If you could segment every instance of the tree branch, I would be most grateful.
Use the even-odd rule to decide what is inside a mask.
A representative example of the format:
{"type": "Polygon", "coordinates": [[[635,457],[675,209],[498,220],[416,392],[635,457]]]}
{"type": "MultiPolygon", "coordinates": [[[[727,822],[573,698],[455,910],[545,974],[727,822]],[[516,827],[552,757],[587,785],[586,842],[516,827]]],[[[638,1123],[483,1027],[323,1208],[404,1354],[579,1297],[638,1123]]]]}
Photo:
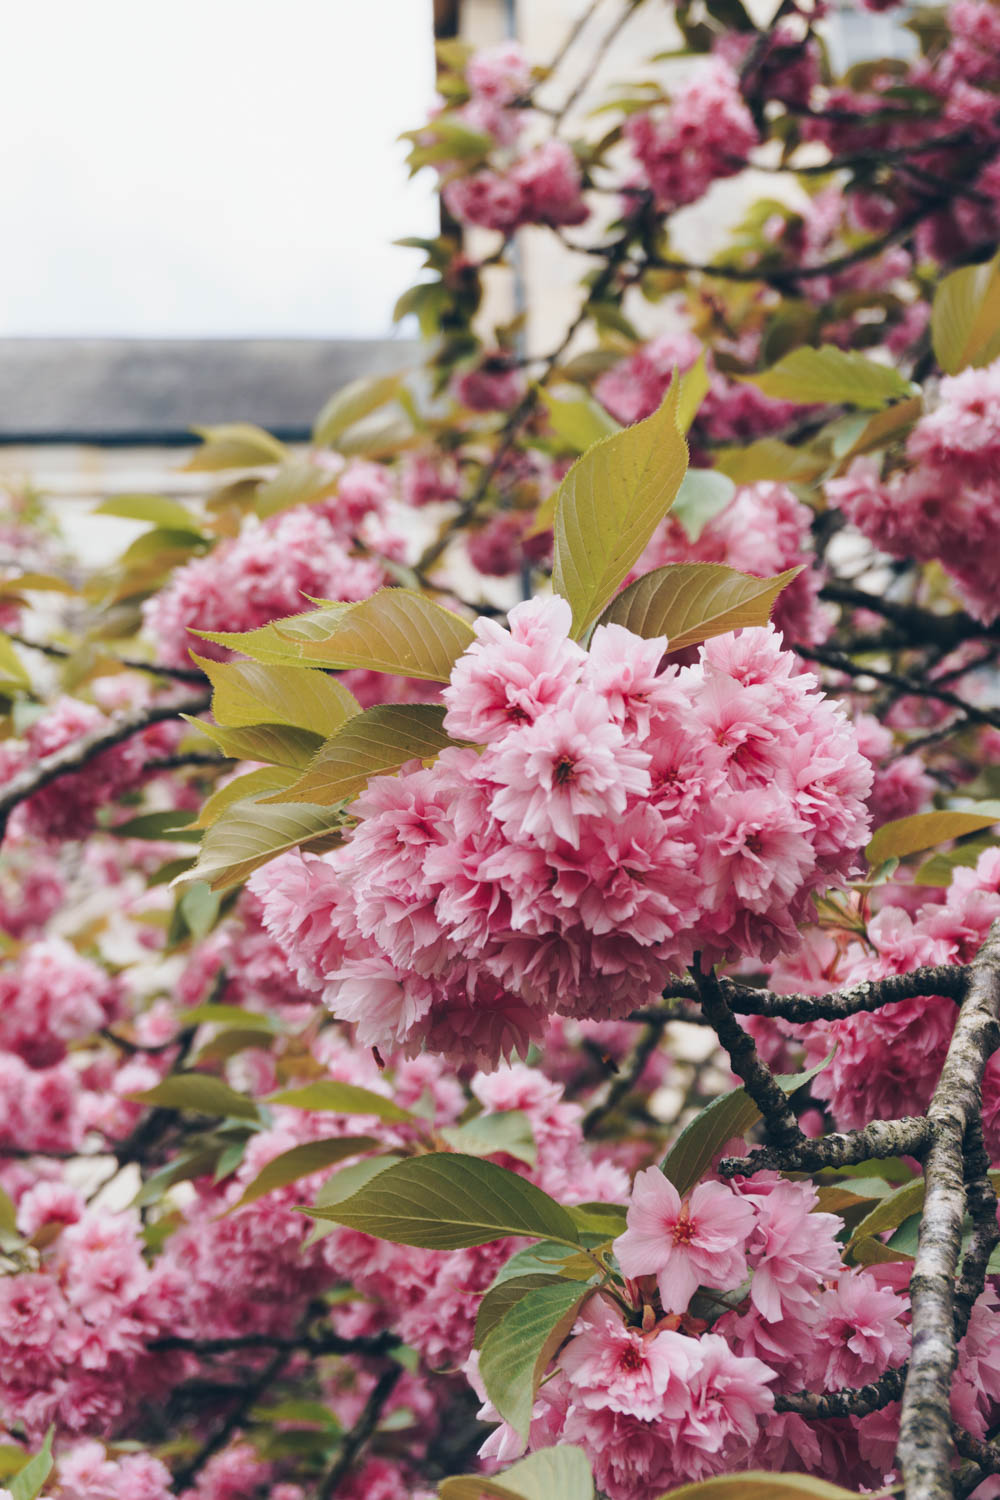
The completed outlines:
{"type": "Polygon", "coordinates": [[[64,776],[78,771],[105,751],[121,743],[157,723],[168,721],[184,714],[197,714],[205,711],[211,702],[210,695],[203,694],[166,704],[152,705],[112,719],[108,724],[67,744],[14,776],[0,790],[0,839],[4,834],[9,816],[15,807],[41,789],[64,776]]]}
{"type": "Polygon", "coordinates": [[[733,1072],[741,1079],[747,1092],[761,1111],[769,1141],[777,1148],[797,1147],[804,1139],[786,1096],[768,1068],[759,1058],[753,1039],[739,1024],[724,996],[714,971],[705,974],[701,972],[700,955],[696,953],[694,963],[690,971],[699,992],[702,1009],[728,1055],[733,1072]]]}
{"type": "Polygon", "coordinates": [[[928,1115],[934,1136],[925,1163],[925,1198],[916,1257],[910,1288],[912,1313],[912,1355],[903,1397],[898,1455],[904,1476],[908,1500],[950,1500],[953,1447],[949,1417],[951,1380],[956,1357],[955,1282],[961,1247],[966,1198],[963,1146],[969,1128],[980,1116],[982,1079],[986,1063],[1000,1040],[1000,919],[996,920],[971,969],[970,981],[928,1115]]]}
{"type": "Polygon", "coordinates": [[[384,1407],[403,1371],[403,1367],[397,1364],[387,1368],[379,1378],[369,1397],[363,1410],[354,1426],[344,1437],[337,1457],[318,1487],[318,1500],[330,1500],[347,1474],[361,1450],[373,1434],[384,1407]]]}

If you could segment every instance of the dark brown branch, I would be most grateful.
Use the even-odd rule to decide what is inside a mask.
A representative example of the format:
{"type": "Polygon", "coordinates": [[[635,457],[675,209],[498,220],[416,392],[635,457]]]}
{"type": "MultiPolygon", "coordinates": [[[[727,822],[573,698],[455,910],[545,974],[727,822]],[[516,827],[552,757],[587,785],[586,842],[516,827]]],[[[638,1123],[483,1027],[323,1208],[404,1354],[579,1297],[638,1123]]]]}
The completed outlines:
{"type": "Polygon", "coordinates": [[[354,1426],[343,1438],[338,1456],[322,1480],[317,1491],[318,1500],[331,1500],[362,1449],[373,1434],[384,1407],[403,1372],[403,1366],[394,1364],[386,1369],[379,1378],[354,1426]]]}
{"type": "Polygon", "coordinates": [[[820,646],[807,646],[796,644],[792,649],[805,659],[819,662],[854,679],[867,677],[900,690],[903,694],[926,698],[945,703],[960,710],[969,722],[986,724],[1000,728],[1000,712],[978,708],[947,689],[935,687],[932,681],[919,679],[867,665],[859,665],[843,652],[820,646]]]}
{"type": "Polygon", "coordinates": [[[866,1414],[880,1409],[899,1399],[902,1393],[907,1368],[905,1365],[887,1371],[870,1385],[825,1393],[803,1391],[775,1398],[775,1409],[779,1412],[792,1412],[809,1419],[824,1419],[866,1414]]]}
{"type": "Polygon", "coordinates": [[[209,707],[210,695],[200,695],[165,704],[152,705],[111,719],[108,724],[67,744],[11,778],[0,790],[0,838],[4,833],[9,815],[15,807],[41,789],[64,776],[78,771],[105,751],[121,743],[157,723],[168,721],[184,714],[200,714],[209,707]]]}
{"type": "Polygon", "coordinates": [[[856,609],[864,609],[877,614],[900,628],[910,644],[927,643],[954,647],[969,639],[997,633],[995,627],[986,626],[966,613],[959,611],[944,615],[914,605],[888,599],[831,578],[819,592],[822,599],[856,609]]]}
{"type": "Polygon", "coordinates": [[[400,1340],[392,1333],[382,1333],[368,1337],[344,1338],[328,1330],[322,1334],[283,1338],[277,1335],[257,1334],[200,1340],[171,1335],[152,1340],[147,1346],[150,1350],[163,1351],[181,1350],[200,1357],[205,1357],[253,1349],[270,1349],[290,1352],[301,1349],[315,1355],[356,1355],[383,1356],[399,1346],[400,1340]]]}
{"type": "Polygon", "coordinates": [[[659,1045],[662,1035],[662,1025],[650,1022],[642,1034],[629,1057],[608,1085],[603,1098],[588,1111],[581,1124],[584,1136],[591,1136],[602,1122],[637,1084],[649,1060],[659,1045]]]}
{"type": "Polygon", "coordinates": [[[690,973],[697,987],[703,1011],[729,1057],[732,1070],[741,1080],[763,1117],[769,1142],[777,1148],[797,1147],[804,1139],[787,1098],[767,1066],[759,1058],[753,1039],[740,1025],[723,994],[714,970],[707,974],[701,972],[700,955],[696,954],[690,973]]]}
{"type": "Polygon", "coordinates": [[[763,1170],[815,1172],[827,1167],[837,1168],[870,1160],[890,1158],[903,1155],[922,1155],[932,1139],[932,1128],[927,1118],[922,1116],[886,1121],[875,1121],[856,1131],[829,1134],[813,1139],[802,1138],[800,1143],[790,1148],[763,1147],[742,1158],[723,1158],[717,1166],[722,1177],[749,1176],[763,1170]]]}
{"type": "Polygon", "coordinates": [[[982,1079],[985,1067],[1000,1038],[1000,919],[996,920],[971,969],[970,980],[937,1087],[928,1110],[934,1137],[925,1161],[925,1200],[910,1291],[912,1314],[912,1354],[903,1397],[898,1457],[905,1479],[907,1500],[952,1500],[950,1473],[953,1453],[949,1414],[951,1381],[955,1360],[956,1276],[961,1249],[966,1197],[963,1145],[969,1127],[980,1115],[982,1079]]]}
{"type": "Polygon", "coordinates": [[[196,1454],[174,1475],[174,1486],[178,1493],[189,1487],[208,1461],[223,1448],[236,1431],[242,1427],[252,1409],[291,1359],[291,1350],[281,1349],[275,1353],[258,1375],[243,1386],[239,1397],[224,1420],[202,1445],[196,1454]]]}
{"type": "MultiPolygon", "coordinates": [[[[969,967],[960,965],[927,965],[905,973],[863,982],[849,988],[818,996],[803,994],[780,995],[743,985],[725,978],[718,978],[717,983],[726,1002],[735,1013],[785,1019],[797,1023],[809,1023],[819,1020],[840,1020],[862,1012],[872,1012],[885,1006],[913,998],[939,995],[959,1000],[964,996],[969,974],[969,967]]],[[[634,1011],[628,1019],[636,1022],[665,1024],[672,1020],[698,1019],[673,1004],[700,1000],[700,992],[695,981],[675,980],[664,993],[665,1006],[634,1011]]]]}

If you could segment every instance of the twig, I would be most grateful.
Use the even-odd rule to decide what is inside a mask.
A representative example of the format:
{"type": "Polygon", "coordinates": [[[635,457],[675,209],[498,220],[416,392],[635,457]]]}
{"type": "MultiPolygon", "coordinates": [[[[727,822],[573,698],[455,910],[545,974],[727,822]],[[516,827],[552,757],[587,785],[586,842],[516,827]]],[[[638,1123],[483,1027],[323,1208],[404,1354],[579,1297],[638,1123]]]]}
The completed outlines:
{"type": "MultiPolygon", "coordinates": [[[[180,667],[119,656],[114,653],[109,653],[117,664],[130,669],[189,683],[198,684],[205,682],[205,675],[200,669],[180,667]]],[[[9,639],[21,646],[35,651],[54,659],[68,660],[76,653],[54,644],[35,641],[20,635],[8,633],[9,639]]]]}
{"type": "Polygon", "coordinates": [[[331,1500],[363,1447],[373,1434],[384,1406],[403,1372],[402,1365],[394,1365],[387,1368],[379,1378],[369,1397],[361,1414],[353,1427],[343,1438],[338,1456],[322,1480],[317,1491],[318,1500],[331,1500]]]}
{"type": "Polygon", "coordinates": [[[987,626],[961,611],[946,615],[940,615],[917,606],[885,598],[834,579],[826,583],[820,591],[820,598],[852,608],[868,610],[881,616],[899,627],[905,634],[908,643],[914,644],[924,642],[940,645],[956,646],[969,639],[997,634],[996,627],[987,626]]]}
{"type": "Polygon", "coordinates": [[[777,1148],[797,1147],[804,1139],[787,1098],[768,1067],[759,1058],[753,1039],[739,1024],[723,993],[713,969],[707,975],[701,972],[700,954],[696,954],[690,973],[698,988],[702,1009],[729,1057],[731,1066],[762,1114],[768,1139],[777,1148]]]}
{"type": "Polygon", "coordinates": [[[1000,1039],[1000,923],[997,919],[972,965],[968,989],[928,1113],[934,1137],[925,1162],[925,1200],[910,1290],[912,1314],[912,1354],[903,1399],[898,1456],[905,1480],[907,1500],[951,1500],[950,1472],[953,1450],[949,1412],[951,1379],[956,1357],[955,1324],[955,1286],[966,1201],[963,1144],[971,1123],[980,1117],[982,1077],[988,1060],[1000,1039]]]}
{"type": "Polygon", "coordinates": [[[253,1349],[271,1349],[289,1352],[301,1349],[316,1355],[356,1355],[383,1356],[399,1346],[400,1340],[392,1333],[382,1333],[368,1337],[345,1338],[328,1331],[320,1335],[312,1336],[304,1333],[300,1336],[284,1337],[262,1333],[211,1339],[191,1339],[181,1336],[169,1335],[150,1341],[146,1348],[157,1351],[171,1351],[180,1350],[202,1357],[253,1349]]]}
{"type": "Polygon", "coordinates": [[[588,1111],[583,1120],[581,1128],[584,1136],[590,1136],[619,1103],[637,1084],[648,1062],[660,1043],[663,1027],[656,1022],[650,1022],[646,1027],[626,1062],[608,1085],[603,1098],[588,1111]]]}
{"type": "Polygon", "coordinates": [[[985,1148],[981,1119],[975,1118],[967,1127],[964,1144],[966,1202],[973,1229],[963,1256],[961,1277],[956,1291],[955,1338],[961,1339],[967,1328],[975,1302],[984,1290],[990,1257],[1000,1240],[1000,1229],[997,1224],[998,1199],[989,1177],[990,1160],[985,1148]]]}
{"type": "Polygon", "coordinates": [[[816,661],[853,678],[868,677],[901,690],[903,694],[926,698],[945,703],[960,710],[970,722],[987,724],[1000,728],[1000,711],[986,710],[973,705],[947,689],[935,688],[932,682],[857,663],[842,652],[819,646],[807,646],[796,644],[792,649],[803,658],[816,661]]]}
{"type": "Polygon", "coordinates": [[[223,1448],[230,1438],[244,1423],[251,1410],[291,1358],[291,1352],[284,1349],[277,1351],[258,1376],[243,1387],[239,1398],[225,1420],[203,1444],[199,1451],[174,1475],[174,1487],[178,1493],[188,1487],[212,1457],[223,1448]]]}

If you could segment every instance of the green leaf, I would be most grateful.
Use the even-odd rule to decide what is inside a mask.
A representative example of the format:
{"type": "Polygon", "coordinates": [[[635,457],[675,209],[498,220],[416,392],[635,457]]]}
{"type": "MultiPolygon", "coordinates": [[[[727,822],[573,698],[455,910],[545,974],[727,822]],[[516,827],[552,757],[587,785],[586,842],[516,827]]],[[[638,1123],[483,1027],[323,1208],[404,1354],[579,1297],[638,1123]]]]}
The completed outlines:
{"type": "Polygon", "coordinates": [[[707,370],[706,354],[702,352],[694,364],[680,377],[677,413],[677,423],[681,432],[685,434],[689,431],[701,405],[710,388],[710,380],[707,370]]]}
{"type": "Polygon", "coordinates": [[[323,640],[329,637],[335,621],[353,606],[349,603],[342,603],[334,606],[329,605],[280,619],[247,632],[208,632],[190,628],[190,634],[239,652],[261,663],[280,665],[307,666],[302,657],[302,647],[309,640],[323,640]]]}
{"type": "Polygon", "coordinates": [[[263,766],[234,778],[215,790],[202,805],[197,821],[187,826],[194,830],[203,830],[212,826],[230,806],[236,803],[262,797],[266,793],[290,787],[297,778],[298,773],[294,768],[274,766],[263,766]]]}
{"type": "Polygon", "coordinates": [[[981,367],[990,364],[1000,353],[1000,251],[990,261],[951,272],[938,286],[934,299],[931,318],[931,335],[934,352],[940,366],[948,374],[955,374],[967,366],[981,367]]]}
{"type": "Polygon", "coordinates": [[[522,1438],[527,1439],[537,1390],[552,1358],[570,1332],[582,1305],[593,1294],[594,1288],[574,1282],[561,1281],[530,1289],[513,1304],[486,1336],[480,1350],[479,1371],[488,1395],[500,1414],[522,1438]]]}
{"type": "Polygon", "coordinates": [[[161,841],[184,841],[197,843],[199,834],[190,830],[192,815],[190,809],[167,809],[139,815],[109,828],[105,831],[115,837],[161,841]]]}
{"type": "Polygon", "coordinates": [[[158,1171],[145,1180],[132,1202],[131,1207],[145,1207],[159,1202],[169,1188],[181,1181],[189,1181],[202,1176],[211,1176],[215,1170],[220,1154],[219,1146],[184,1152],[158,1171]]]}
{"type": "Polygon", "coordinates": [[[183,1028],[207,1024],[245,1029],[255,1029],[262,1032],[276,1034],[278,1027],[274,1018],[267,1014],[250,1011],[239,1006],[221,1003],[206,1003],[181,1012],[177,1018],[178,1024],[183,1028]]]}
{"type": "Polygon", "coordinates": [[[827,461],[803,449],[794,447],[773,438],[765,438],[743,447],[723,448],[714,454],[714,471],[728,475],[738,486],[769,480],[808,484],[820,476],[827,467],[827,461]]]}
{"type": "Polygon", "coordinates": [[[392,1123],[411,1123],[417,1118],[413,1113],[380,1094],[357,1085],[333,1080],[322,1080],[302,1086],[285,1090],[267,1097],[268,1105],[279,1105],[309,1110],[373,1116],[392,1123]]]}
{"type": "Polygon", "coordinates": [[[184,931],[175,940],[180,941],[188,934],[197,941],[203,940],[213,928],[219,916],[220,906],[219,896],[204,882],[198,881],[186,887],[178,897],[176,913],[179,922],[183,921],[184,931]]]}
{"type": "Polygon", "coordinates": [[[439,1249],[464,1248],[511,1236],[560,1239],[572,1245],[580,1241],[575,1225],[564,1208],[530,1182],[490,1162],[458,1154],[427,1154],[401,1162],[334,1209],[312,1209],[311,1213],[396,1243],[439,1249]]]}
{"type": "Polygon", "coordinates": [[[626,1229],[626,1209],[623,1205],[595,1202],[569,1206],[567,1210],[582,1233],[603,1235],[607,1240],[615,1238],[626,1229]]]}
{"type": "Polygon", "coordinates": [[[14,1202],[4,1190],[0,1189],[0,1233],[17,1234],[16,1209],[14,1202]]]}
{"type": "Polygon", "coordinates": [[[439,1489],[440,1500],[594,1500],[594,1486],[588,1462],[580,1449],[561,1445],[531,1453],[495,1478],[473,1475],[452,1477],[443,1481],[439,1489]]]}
{"type": "Polygon", "coordinates": [[[271,1160],[245,1190],[238,1202],[226,1212],[231,1213],[269,1193],[351,1156],[362,1155],[380,1144],[373,1136],[348,1136],[306,1142],[291,1148],[271,1160]]]}
{"type": "Polygon", "coordinates": [[[542,1286],[566,1285],[565,1279],[555,1274],[531,1272],[512,1276],[492,1287],[483,1295],[476,1317],[473,1346],[478,1349],[492,1329],[497,1326],[509,1310],[529,1291],[542,1286]]]}
{"type": "Polygon", "coordinates": [[[716,1477],[680,1487],[660,1497],[659,1500],[864,1500],[861,1495],[810,1475],[756,1471],[748,1471],[736,1475],[716,1477]]]}
{"type": "Polygon", "coordinates": [[[190,1072],[172,1074],[151,1089],[127,1096],[135,1102],[170,1109],[195,1111],[201,1114],[226,1118],[259,1119],[259,1110],[252,1100],[229,1087],[224,1081],[208,1074],[190,1072]]]}
{"type": "Polygon", "coordinates": [[[281,463],[288,454],[284,444],[262,429],[250,423],[230,423],[208,427],[197,427],[193,429],[203,440],[203,445],[183,467],[190,472],[213,472],[227,469],[269,466],[281,463]]]}
{"type": "Polygon", "coordinates": [[[294,461],[283,464],[273,478],[261,482],[257,487],[254,499],[254,511],[260,518],[265,519],[296,506],[313,503],[334,493],[337,487],[338,475],[309,463],[294,461]]]}
{"type": "Polygon", "coordinates": [[[393,773],[410,760],[432,761],[445,747],[455,744],[442,728],[445,711],[443,707],[422,704],[386,705],[371,707],[351,719],[320,749],[305,772],[288,790],[268,798],[264,802],[301,801],[326,806],[352,799],[364,789],[372,775],[393,773]]]}
{"type": "Polygon", "coordinates": [[[573,634],[580,637],[619,588],[673,502],[687,467],[687,447],[677,424],[678,386],[673,381],[662,404],[650,417],[595,444],[578,460],[559,486],[555,513],[553,588],[573,606],[573,634]]]}
{"type": "MultiPolygon", "coordinates": [[[[684,1129],[671,1147],[660,1168],[683,1197],[701,1179],[715,1157],[729,1140],[745,1136],[761,1117],[760,1111],[742,1087],[718,1097],[703,1109],[684,1129]]],[[[793,1094],[826,1067],[833,1057],[832,1051],[823,1061],[811,1069],[792,1075],[776,1075],[776,1081],[787,1095],[793,1094]]]]}
{"type": "Polygon", "coordinates": [[[923,1178],[917,1178],[899,1188],[881,1200],[856,1226],[847,1244],[846,1251],[851,1253],[859,1242],[897,1228],[912,1215],[920,1213],[924,1204],[925,1188],[923,1178]]]}
{"type": "Polygon", "coordinates": [[[600,618],[600,624],[616,623],[645,638],[667,635],[670,651],[677,651],[738,628],[766,625],[778,594],[802,571],[801,567],[792,568],[775,577],[761,579],[715,563],[669,564],[640,577],[612,601],[600,618]]]}
{"type": "Polygon", "coordinates": [[[213,687],[212,712],[217,724],[226,728],[239,728],[268,723],[297,727],[326,738],[336,733],[347,719],[360,712],[360,704],[339,681],[320,670],[305,670],[290,674],[284,669],[250,661],[218,662],[192,654],[193,659],[209,679],[213,687]]]}
{"type": "Polygon", "coordinates": [[[961,836],[990,827],[1000,821],[1000,804],[982,803],[982,811],[968,810],[945,810],[917,814],[883,824],[876,832],[864,852],[871,866],[875,866],[892,857],[900,858],[961,836]]]}
{"type": "Polygon", "coordinates": [[[228,729],[208,721],[185,715],[181,715],[194,727],[206,735],[226,756],[235,760],[261,761],[298,770],[304,769],[324,743],[323,736],[305,729],[284,724],[260,723],[237,729],[228,729]]]}
{"type": "Polygon", "coordinates": [[[339,808],[289,803],[279,807],[262,806],[255,802],[236,802],[205,832],[197,862],[175,879],[176,885],[202,879],[218,892],[243,883],[252,872],[278,855],[296,847],[309,847],[316,851],[333,847],[340,841],[341,812],[339,808]]]}
{"type": "Polygon", "coordinates": [[[985,836],[967,840],[949,851],[937,853],[919,867],[914,876],[914,883],[920,885],[948,887],[957,868],[975,866],[984,850],[998,846],[994,837],[985,836]]]}
{"type": "Polygon", "coordinates": [[[418,592],[401,588],[387,588],[347,608],[335,620],[325,638],[304,641],[300,653],[305,664],[317,662],[335,669],[360,668],[442,682],[448,681],[455,661],[474,641],[474,632],[468,622],[418,592]]]}
{"type": "Polygon", "coordinates": [[[438,1133],[456,1151],[478,1157],[486,1157],[496,1153],[505,1153],[532,1167],[537,1160],[537,1147],[530,1119],[522,1110],[514,1110],[488,1114],[482,1114],[458,1126],[442,1128],[438,1133]]]}
{"type": "Polygon", "coordinates": [[[539,397],[546,411],[552,429],[565,446],[580,454],[600,440],[620,430],[620,426],[588,393],[572,399],[554,397],[545,387],[537,387],[539,397]]]}
{"type": "Polygon", "coordinates": [[[883,448],[900,438],[910,429],[920,416],[924,403],[919,395],[909,399],[897,403],[867,419],[863,418],[848,420],[858,423],[849,433],[845,432],[846,442],[841,450],[835,443],[833,450],[840,462],[836,474],[843,474],[855,457],[883,448]]]}
{"type": "Polygon", "coordinates": [[[735,493],[735,486],[731,478],[712,469],[689,469],[683,479],[672,510],[673,517],[679,521],[690,541],[696,541],[707,523],[727,507],[735,493]]]}
{"type": "Polygon", "coordinates": [[[52,1425],[47,1432],[41,1450],[29,1459],[19,1471],[9,1481],[7,1487],[12,1500],[35,1500],[43,1488],[53,1466],[52,1445],[55,1429],[52,1425]]]}
{"type": "Polygon", "coordinates": [[[754,385],[768,396],[801,404],[823,403],[851,405],[867,409],[877,409],[894,400],[900,400],[913,395],[913,387],[891,366],[879,364],[856,352],[848,352],[831,345],[823,345],[819,349],[806,346],[794,350],[765,372],[739,378],[754,385]]]}
{"type": "MultiPolygon", "coordinates": [[[[315,1207],[334,1205],[351,1197],[374,1178],[402,1159],[398,1154],[388,1153],[381,1156],[368,1157],[349,1167],[342,1168],[330,1177],[320,1188],[315,1199],[315,1207]]],[[[304,1243],[303,1248],[308,1248],[337,1230],[340,1226],[335,1222],[316,1219],[304,1243]]]]}
{"type": "Polygon", "coordinates": [[[377,377],[366,377],[353,381],[330,397],[319,414],[313,428],[313,442],[320,447],[333,446],[338,438],[350,427],[394,398],[402,382],[403,374],[398,373],[377,377]]]}
{"type": "Polygon", "coordinates": [[[186,507],[177,501],[162,496],[141,494],[116,496],[97,506],[93,514],[114,516],[149,523],[156,527],[173,531],[188,532],[197,537],[203,536],[202,528],[196,519],[186,507]]]}
{"type": "Polygon", "coordinates": [[[562,1280],[586,1281],[592,1277],[595,1269],[592,1261],[587,1259],[585,1272],[581,1266],[579,1275],[575,1264],[580,1258],[580,1253],[554,1241],[542,1241],[518,1251],[503,1264],[496,1274],[490,1288],[497,1287],[509,1280],[525,1275],[557,1276],[562,1280]]]}
{"type": "Polygon", "coordinates": [[[6,683],[28,691],[31,689],[31,679],[12,643],[5,634],[0,633],[0,678],[6,683]]]}

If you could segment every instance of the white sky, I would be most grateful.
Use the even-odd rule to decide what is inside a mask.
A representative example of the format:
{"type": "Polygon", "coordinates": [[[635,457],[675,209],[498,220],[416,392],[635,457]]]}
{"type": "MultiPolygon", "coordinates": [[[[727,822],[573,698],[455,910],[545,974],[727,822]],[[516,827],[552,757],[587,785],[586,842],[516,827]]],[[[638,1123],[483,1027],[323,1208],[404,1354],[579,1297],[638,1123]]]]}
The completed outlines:
{"type": "Polygon", "coordinates": [[[419,254],[389,245],[402,234],[435,234],[436,217],[429,173],[407,183],[399,132],[418,126],[433,95],[432,0],[10,0],[3,8],[4,73],[0,96],[0,336],[378,336],[388,332],[394,298],[417,277],[419,254]]]}

